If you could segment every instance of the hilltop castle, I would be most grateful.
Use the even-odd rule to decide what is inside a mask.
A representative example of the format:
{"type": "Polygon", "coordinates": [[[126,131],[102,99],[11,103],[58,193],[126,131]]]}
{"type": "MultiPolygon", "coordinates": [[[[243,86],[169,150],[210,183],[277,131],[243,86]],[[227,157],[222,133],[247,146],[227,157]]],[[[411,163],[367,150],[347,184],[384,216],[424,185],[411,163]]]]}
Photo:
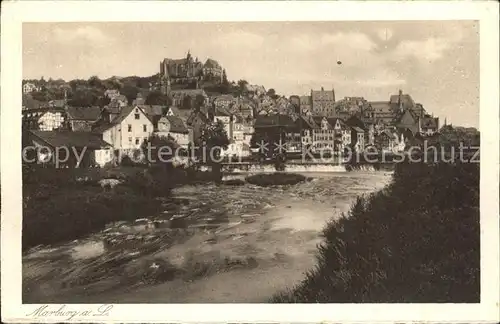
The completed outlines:
{"type": "Polygon", "coordinates": [[[186,57],[181,59],[177,59],[165,58],[160,64],[160,77],[165,80],[171,80],[175,83],[188,81],[201,80],[212,80],[218,83],[222,81],[223,70],[219,63],[212,59],[208,58],[204,64],[199,61],[197,57],[193,58],[189,50],[186,57]]]}

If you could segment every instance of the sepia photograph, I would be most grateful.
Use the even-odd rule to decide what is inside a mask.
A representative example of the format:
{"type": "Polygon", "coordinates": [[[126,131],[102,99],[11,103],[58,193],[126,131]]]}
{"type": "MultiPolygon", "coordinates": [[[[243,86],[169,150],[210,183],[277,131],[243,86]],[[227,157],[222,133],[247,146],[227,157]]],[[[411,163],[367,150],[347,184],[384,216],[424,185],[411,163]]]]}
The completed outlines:
{"type": "MultiPolygon", "coordinates": [[[[492,184],[497,213],[484,210],[485,133],[498,137],[498,126],[498,107],[483,108],[485,92],[482,78],[481,19],[403,19],[395,20],[360,19],[193,21],[76,21],[22,21],[19,35],[22,82],[15,83],[17,124],[20,148],[21,215],[10,215],[6,206],[4,174],[9,172],[2,163],[2,238],[5,231],[4,218],[12,216],[20,223],[20,303],[33,305],[24,314],[28,319],[69,321],[88,316],[108,316],[120,304],[375,304],[480,304],[485,301],[484,218],[498,226],[498,148],[488,156],[492,184]],[[488,113],[494,126],[482,123],[488,113]],[[78,304],[96,305],[76,311],[78,304]]],[[[2,157],[9,155],[4,121],[2,125],[2,157]]]]}

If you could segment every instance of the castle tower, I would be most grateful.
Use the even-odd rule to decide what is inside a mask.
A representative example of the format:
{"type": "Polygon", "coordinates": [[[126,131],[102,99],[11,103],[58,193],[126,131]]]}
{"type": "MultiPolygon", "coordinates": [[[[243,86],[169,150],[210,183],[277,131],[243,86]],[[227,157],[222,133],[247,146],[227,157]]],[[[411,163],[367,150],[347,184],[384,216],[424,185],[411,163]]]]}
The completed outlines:
{"type": "Polygon", "coordinates": [[[404,108],[403,102],[402,100],[402,96],[403,92],[400,88],[398,97],[399,111],[402,112],[403,112],[404,108]]]}

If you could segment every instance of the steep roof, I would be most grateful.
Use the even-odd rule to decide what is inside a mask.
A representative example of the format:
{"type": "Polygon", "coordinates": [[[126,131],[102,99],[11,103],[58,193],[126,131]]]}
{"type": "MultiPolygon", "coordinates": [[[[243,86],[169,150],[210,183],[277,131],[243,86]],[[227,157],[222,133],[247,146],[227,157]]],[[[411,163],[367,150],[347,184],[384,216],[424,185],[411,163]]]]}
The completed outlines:
{"type": "Polygon", "coordinates": [[[154,124],[150,117],[146,114],[144,112],[140,107],[128,106],[124,106],[121,110],[119,114],[109,123],[105,123],[101,125],[100,125],[93,130],[94,133],[101,133],[105,131],[114,126],[118,125],[136,108],[138,108],[148,119],[152,124],[154,124]]]}
{"type": "Polygon", "coordinates": [[[302,126],[306,126],[311,129],[316,129],[320,127],[317,125],[312,117],[313,116],[305,116],[301,115],[297,121],[295,122],[302,123],[302,126]]]}
{"type": "Polygon", "coordinates": [[[364,133],[364,130],[359,127],[353,126],[352,128],[358,133],[364,133]]]}
{"type": "Polygon", "coordinates": [[[159,105],[136,105],[136,106],[141,108],[144,112],[144,113],[150,117],[153,116],[162,115],[163,110],[163,106],[159,105]]]}
{"type": "Polygon", "coordinates": [[[100,138],[99,135],[88,132],[59,131],[30,131],[32,135],[41,140],[47,144],[53,147],[69,147],[81,148],[86,147],[90,149],[97,149],[104,148],[112,146],[100,138]]]}
{"type": "Polygon", "coordinates": [[[75,107],[69,106],[66,110],[69,119],[76,120],[94,121],[98,120],[101,114],[101,108],[96,106],[92,107],[75,107]]]}
{"type": "Polygon", "coordinates": [[[176,133],[180,133],[185,134],[189,133],[189,132],[186,126],[182,120],[181,118],[174,116],[165,116],[167,117],[162,117],[168,120],[171,126],[170,131],[171,132],[176,133]]]}

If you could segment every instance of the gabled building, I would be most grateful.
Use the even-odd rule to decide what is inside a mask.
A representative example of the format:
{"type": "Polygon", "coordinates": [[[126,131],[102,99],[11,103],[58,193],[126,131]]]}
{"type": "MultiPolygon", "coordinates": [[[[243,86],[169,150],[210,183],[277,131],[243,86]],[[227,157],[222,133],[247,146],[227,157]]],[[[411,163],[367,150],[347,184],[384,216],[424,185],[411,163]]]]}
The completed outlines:
{"type": "Polygon", "coordinates": [[[342,119],[338,118],[328,118],[329,125],[332,125],[334,132],[334,147],[336,152],[344,152],[345,148],[351,145],[351,129],[342,119]]]}
{"type": "Polygon", "coordinates": [[[334,116],[335,112],[335,93],[333,89],[330,91],[325,91],[323,87],[319,91],[315,90],[311,90],[311,95],[312,113],[317,115],[326,116],[334,116]]]}
{"type": "Polygon", "coordinates": [[[423,134],[425,136],[430,136],[438,132],[439,128],[439,118],[428,115],[424,115],[423,117],[419,118],[419,132],[423,134]]]}
{"type": "Polygon", "coordinates": [[[175,116],[169,115],[171,116],[164,116],[159,119],[157,131],[155,133],[160,136],[171,138],[181,147],[188,148],[189,142],[189,131],[187,127],[184,123],[181,118],[175,116]]]}
{"type": "Polygon", "coordinates": [[[72,131],[90,132],[95,124],[100,120],[102,108],[98,107],[74,107],[70,106],[66,108],[66,124],[68,129],[72,131]]]}
{"type": "Polygon", "coordinates": [[[362,128],[355,126],[351,128],[352,130],[351,136],[352,140],[352,144],[356,152],[361,152],[364,150],[365,146],[365,132],[362,128]]]}
{"type": "Polygon", "coordinates": [[[23,89],[23,94],[28,94],[32,92],[38,91],[41,89],[35,83],[29,82],[25,82],[22,87],[23,89]]]}
{"type": "Polygon", "coordinates": [[[137,106],[129,106],[122,108],[118,115],[113,116],[108,113],[103,112],[101,119],[93,130],[94,133],[101,135],[103,140],[111,144],[113,148],[127,154],[132,154],[139,149],[143,142],[148,139],[154,130],[153,123],[142,109],[137,106]]]}
{"type": "Polygon", "coordinates": [[[46,108],[32,109],[26,109],[22,111],[22,125],[24,129],[35,130],[48,131],[52,131],[58,129],[62,129],[64,126],[66,113],[63,107],[58,108],[52,107],[44,107],[46,108]]]}
{"type": "Polygon", "coordinates": [[[56,167],[82,167],[103,166],[112,161],[113,157],[111,145],[103,140],[98,135],[88,132],[56,131],[40,131],[32,130],[24,133],[22,137],[26,137],[26,143],[40,149],[37,152],[35,163],[43,163],[56,164],[56,167]],[[60,156],[58,161],[54,159],[56,150],[59,152],[67,152],[68,156],[60,156]]]}
{"type": "Polygon", "coordinates": [[[207,95],[203,89],[185,89],[181,90],[171,90],[170,93],[172,100],[172,105],[183,108],[184,97],[189,97],[191,100],[191,108],[194,108],[194,104],[197,96],[202,96],[204,99],[204,104],[208,104],[209,103],[209,99],[207,95]]]}
{"type": "Polygon", "coordinates": [[[313,116],[314,123],[319,126],[313,130],[313,151],[333,152],[335,147],[334,130],[332,126],[328,121],[327,117],[323,116],[313,116]]]}

